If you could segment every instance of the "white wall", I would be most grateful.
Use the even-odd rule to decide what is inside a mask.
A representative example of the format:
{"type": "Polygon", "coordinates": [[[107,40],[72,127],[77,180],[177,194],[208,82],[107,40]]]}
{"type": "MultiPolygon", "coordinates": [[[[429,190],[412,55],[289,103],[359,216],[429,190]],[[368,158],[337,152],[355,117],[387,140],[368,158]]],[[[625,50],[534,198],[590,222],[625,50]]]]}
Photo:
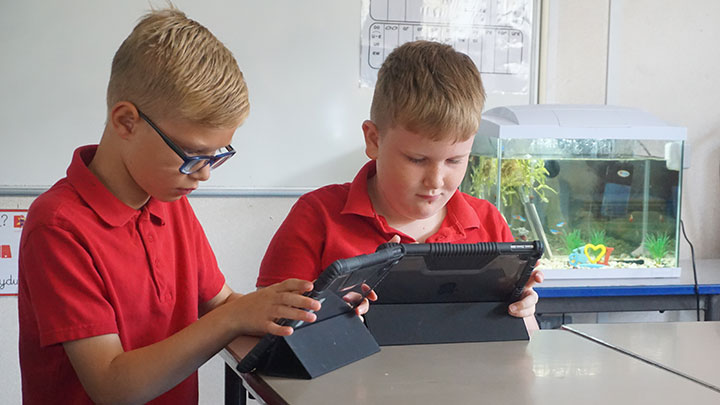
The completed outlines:
{"type": "MultiPolygon", "coordinates": [[[[606,97],[610,103],[644,109],[671,123],[687,126],[692,153],[691,167],[684,178],[683,213],[689,235],[700,258],[720,258],[720,239],[714,235],[720,221],[716,200],[720,193],[720,171],[718,155],[720,151],[720,76],[720,53],[715,50],[720,34],[720,3],[713,0],[697,0],[691,3],[680,0],[549,0],[547,4],[545,42],[542,47],[544,65],[540,68],[546,85],[541,94],[543,103],[603,103],[606,97]],[[608,17],[611,8],[617,15],[610,26],[608,17]],[[630,39],[622,40],[629,30],[632,34],[630,39]]],[[[238,291],[251,291],[262,254],[273,233],[289,210],[296,198],[191,198],[191,202],[206,230],[230,285],[238,291]]],[[[19,373],[17,363],[17,301],[15,297],[0,297],[0,388],[0,403],[20,403],[19,373]]],[[[201,404],[220,404],[223,397],[223,374],[222,361],[215,359],[201,369],[201,404]]],[[[27,208],[33,198],[0,197],[0,208],[27,208]]],[[[682,244],[681,257],[688,257],[687,245],[682,244]]]]}

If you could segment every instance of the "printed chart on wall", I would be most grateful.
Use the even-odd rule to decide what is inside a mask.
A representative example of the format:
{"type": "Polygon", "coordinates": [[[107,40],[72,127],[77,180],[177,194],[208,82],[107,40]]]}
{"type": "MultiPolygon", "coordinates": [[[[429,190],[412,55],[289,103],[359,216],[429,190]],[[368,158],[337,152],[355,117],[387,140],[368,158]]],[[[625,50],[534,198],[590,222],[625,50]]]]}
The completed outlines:
{"type": "Polygon", "coordinates": [[[0,209],[0,295],[16,295],[18,290],[18,261],[19,245],[21,232],[25,222],[27,210],[8,210],[0,209]]]}
{"type": "Polygon", "coordinates": [[[528,94],[530,88],[533,0],[363,0],[362,16],[360,86],[373,87],[380,67],[387,56],[393,49],[409,41],[428,40],[443,42],[468,55],[475,63],[481,73],[487,94],[528,94]]]}

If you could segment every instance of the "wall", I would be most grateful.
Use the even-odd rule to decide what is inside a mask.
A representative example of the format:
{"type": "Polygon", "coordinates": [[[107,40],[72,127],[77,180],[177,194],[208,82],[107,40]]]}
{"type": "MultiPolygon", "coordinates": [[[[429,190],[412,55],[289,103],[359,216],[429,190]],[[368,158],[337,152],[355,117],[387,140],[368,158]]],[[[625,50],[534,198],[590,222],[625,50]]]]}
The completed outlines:
{"type": "Polygon", "coordinates": [[[608,26],[609,0],[554,0],[544,2],[543,34],[544,38],[541,47],[541,72],[543,79],[539,97],[539,103],[580,104],[605,104],[608,26]]]}

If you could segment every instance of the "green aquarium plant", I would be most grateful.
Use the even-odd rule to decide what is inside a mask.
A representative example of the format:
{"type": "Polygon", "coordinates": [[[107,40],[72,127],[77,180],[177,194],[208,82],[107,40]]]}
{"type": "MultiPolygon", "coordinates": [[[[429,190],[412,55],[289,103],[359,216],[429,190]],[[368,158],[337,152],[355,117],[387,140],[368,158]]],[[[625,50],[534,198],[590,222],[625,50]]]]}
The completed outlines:
{"type": "Polygon", "coordinates": [[[567,253],[569,254],[579,247],[580,247],[586,244],[582,238],[580,230],[575,229],[564,236],[565,248],[567,249],[567,253]]]}
{"type": "Polygon", "coordinates": [[[606,234],[605,230],[598,230],[596,229],[591,231],[590,236],[590,243],[594,245],[606,245],[606,234]]]}
{"type": "Polygon", "coordinates": [[[655,260],[656,264],[660,264],[662,259],[669,253],[670,245],[670,236],[666,233],[653,233],[651,234],[647,234],[645,238],[645,247],[653,260],[655,260]]]}
{"type": "MultiPolygon", "coordinates": [[[[500,192],[503,205],[512,205],[516,198],[523,200],[521,193],[533,190],[542,202],[548,202],[545,191],[550,191],[557,194],[555,190],[546,184],[548,173],[543,159],[504,159],[501,166],[501,181],[500,192]]],[[[470,175],[469,194],[482,198],[486,198],[490,195],[489,190],[496,186],[497,180],[497,158],[478,156],[472,159],[470,163],[470,175]]]]}

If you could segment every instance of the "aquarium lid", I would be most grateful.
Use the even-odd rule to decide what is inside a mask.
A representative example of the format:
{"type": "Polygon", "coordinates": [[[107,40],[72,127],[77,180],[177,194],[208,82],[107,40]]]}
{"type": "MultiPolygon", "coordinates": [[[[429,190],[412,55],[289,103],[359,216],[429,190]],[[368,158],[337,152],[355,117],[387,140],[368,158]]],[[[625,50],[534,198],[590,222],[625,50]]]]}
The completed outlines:
{"type": "Polygon", "coordinates": [[[624,107],[601,105],[567,105],[540,104],[536,105],[507,106],[494,108],[483,113],[478,135],[502,138],[611,139],[656,140],[686,141],[687,131],[686,127],[672,126],[652,115],[639,109],[624,107]]]}

